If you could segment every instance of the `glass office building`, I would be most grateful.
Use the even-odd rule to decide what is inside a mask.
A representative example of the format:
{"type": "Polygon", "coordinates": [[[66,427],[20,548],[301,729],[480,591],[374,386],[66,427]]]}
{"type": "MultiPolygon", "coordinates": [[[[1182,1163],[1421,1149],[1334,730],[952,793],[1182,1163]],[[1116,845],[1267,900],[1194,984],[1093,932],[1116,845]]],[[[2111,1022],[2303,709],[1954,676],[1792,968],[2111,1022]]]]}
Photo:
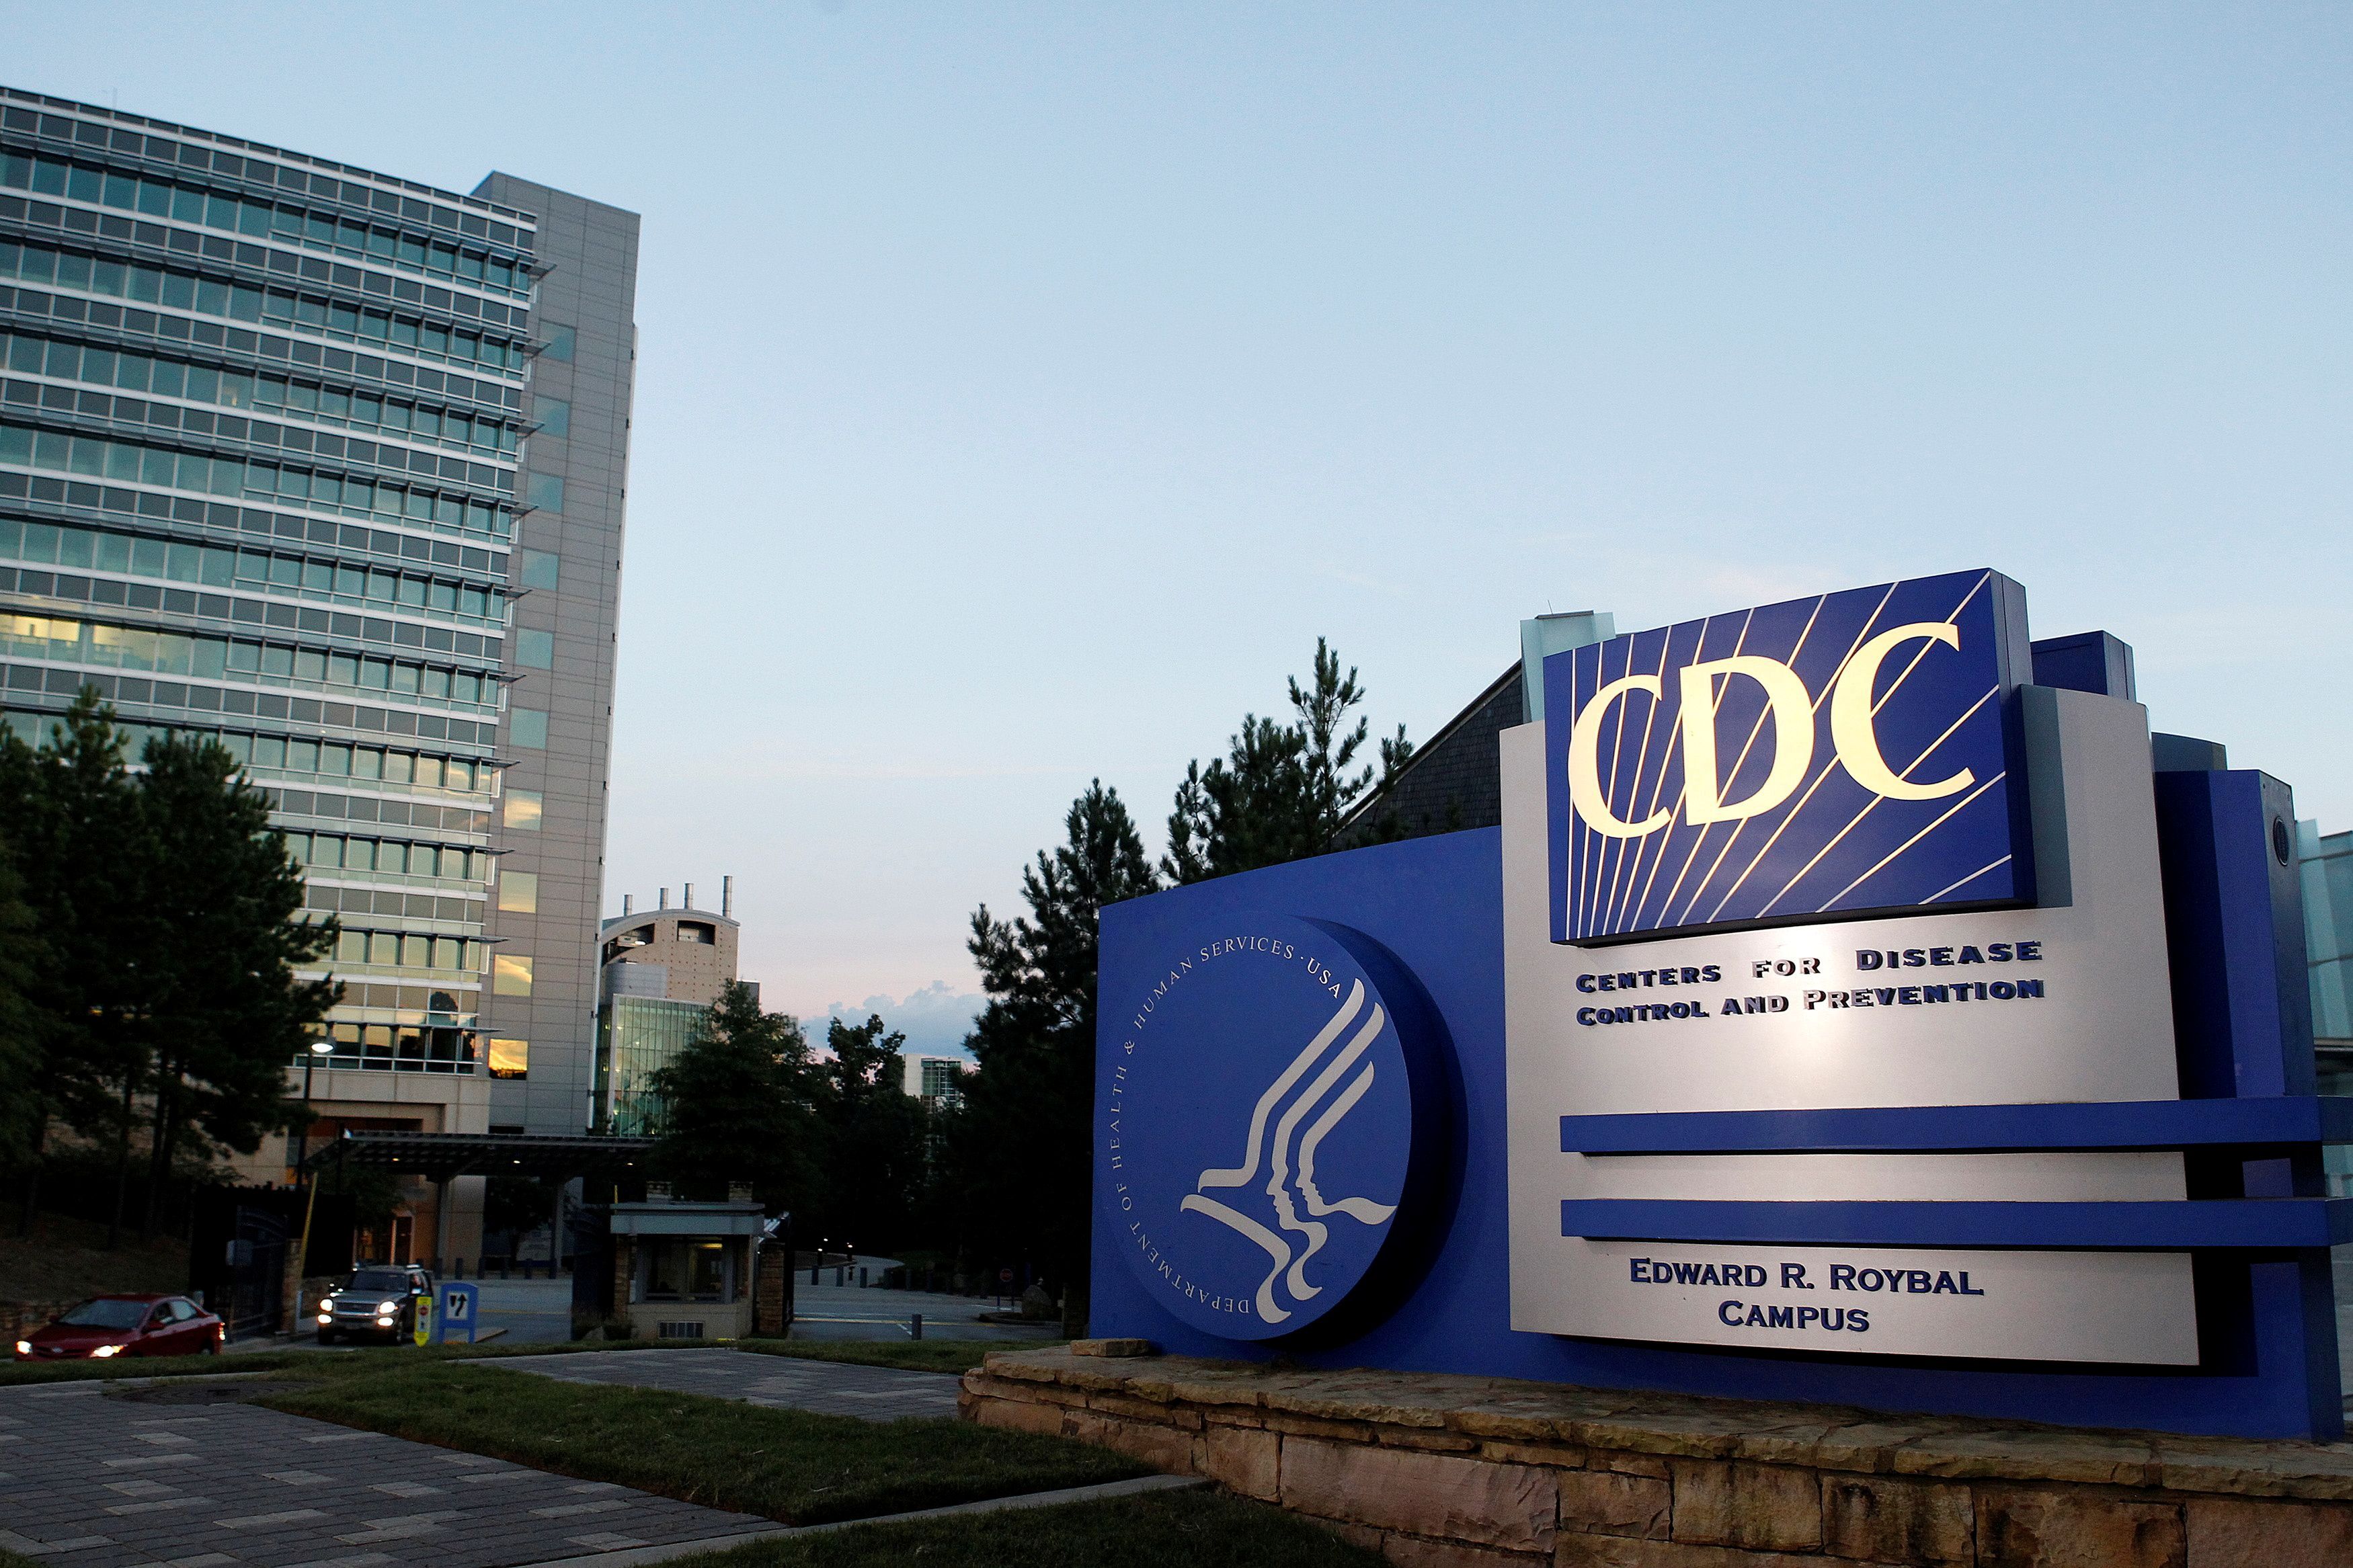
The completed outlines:
{"type": "Polygon", "coordinates": [[[190,730],[216,737],[243,762],[310,871],[311,907],[337,914],[345,932],[331,967],[349,985],[316,1098],[349,1124],[578,1132],[589,1120],[596,930],[632,348],[635,216],[496,174],[471,196],[142,117],[0,88],[0,722],[35,739],[86,684],[98,687],[132,736],[190,730]]]}
{"type": "MultiPolygon", "coordinates": [[[[740,926],[732,914],[732,877],[723,880],[721,908],[716,912],[693,909],[693,886],[685,886],[685,907],[670,908],[665,888],[656,909],[640,912],[625,906],[623,914],[602,922],[602,969],[597,1053],[598,1130],[634,1136],[659,1131],[662,1103],[652,1085],[653,1077],[702,1034],[712,1007],[736,979],[740,926]]],[[[748,988],[756,1003],[758,986],[748,988]]]]}
{"type": "Polygon", "coordinates": [[[702,1034],[711,1012],[707,1005],[643,995],[616,994],[607,1001],[599,1024],[603,1041],[599,1056],[607,1121],[600,1131],[631,1136],[659,1133],[662,1102],[651,1085],[654,1073],[676,1060],[681,1053],[702,1034]]]}

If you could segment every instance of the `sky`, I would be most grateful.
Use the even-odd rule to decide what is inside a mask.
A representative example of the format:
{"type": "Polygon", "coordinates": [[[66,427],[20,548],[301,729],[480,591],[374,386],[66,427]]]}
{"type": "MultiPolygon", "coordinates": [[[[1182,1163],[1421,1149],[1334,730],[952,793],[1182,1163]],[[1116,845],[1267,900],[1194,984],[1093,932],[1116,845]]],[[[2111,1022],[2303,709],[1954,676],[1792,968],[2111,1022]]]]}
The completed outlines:
{"type": "Polygon", "coordinates": [[[1360,669],[1375,729],[1428,737],[1516,657],[1518,620],[1547,610],[1609,609],[1621,631],[1895,576],[1991,565],[2025,584],[2036,636],[2104,628],[2130,642],[2156,727],[2226,741],[2233,762],[2283,776],[2327,832],[2353,827],[2353,528],[2348,528],[2353,10],[2313,5],[450,5],[4,4],[2,80],[466,190],[492,166],[641,212],[640,328],[605,904],[734,876],[744,969],[773,1008],[891,1016],[921,1049],[953,1044],[978,986],[963,944],[973,908],[1018,909],[1020,869],[1092,777],[1118,788],[1157,851],[1175,780],[1306,667],[1319,634],[1360,669]]]}

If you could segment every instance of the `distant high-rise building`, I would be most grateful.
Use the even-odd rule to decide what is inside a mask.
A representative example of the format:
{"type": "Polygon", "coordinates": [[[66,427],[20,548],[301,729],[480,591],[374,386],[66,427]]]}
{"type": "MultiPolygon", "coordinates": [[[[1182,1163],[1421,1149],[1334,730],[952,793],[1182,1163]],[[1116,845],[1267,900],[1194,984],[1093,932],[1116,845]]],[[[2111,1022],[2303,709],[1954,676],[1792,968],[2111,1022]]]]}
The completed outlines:
{"type": "Polygon", "coordinates": [[[904,1070],[903,1089],[909,1096],[920,1099],[934,1109],[953,1108],[962,1103],[961,1076],[974,1070],[974,1064],[964,1058],[912,1055],[903,1057],[904,1070]]]}
{"type": "MultiPolygon", "coordinates": [[[[636,216],[497,174],[470,195],[143,117],[0,88],[0,713],[16,733],[37,739],[85,684],[98,687],[132,736],[191,731],[216,737],[271,794],[276,820],[311,871],[311,906],[339,914],[345,933],[330,966],[348,984],[313,1090],[323,1126],[578,1132],[591,1121],[597,910],[633,350],[636,216]]],[[[417,1208],[381,1249],[403,1257],[468,1251],[466,1181],[445,1215],[417,1208]]],[[[286,1155],[273,1144],[251,1163],[275,1180],[286,1155]]]]}
{"type": "Polygon", "coordinates": [[[723,885],[722,910],[715,912],[692,909],[693,886],[683,889],[688,907],[670,908],[665,889],[655,910],[624,914],[603,921],[597,1052],[599,1130],[633,1136],[656,1130],[660,1104],[649,1079],[701,1032],[710,1008],[736,977],[739,924],[732,916],[732,879],[723,885]]]}

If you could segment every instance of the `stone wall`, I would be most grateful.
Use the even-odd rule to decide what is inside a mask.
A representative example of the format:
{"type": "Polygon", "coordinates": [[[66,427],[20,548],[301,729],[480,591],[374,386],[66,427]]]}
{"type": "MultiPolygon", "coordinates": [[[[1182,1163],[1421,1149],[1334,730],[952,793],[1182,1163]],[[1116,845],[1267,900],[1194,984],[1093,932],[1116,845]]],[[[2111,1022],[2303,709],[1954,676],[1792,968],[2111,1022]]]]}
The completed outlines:
{"type": "Polygon", "coordinates": [[[1175,1357],[1116,1359],[1060,1350],[996,1353],[964,1380],[963,1415],[982,1424],[1071,1436],[1113,1447],[1171,1473],[1207,1476],[1232,1491],[1307,1515],[1411,1568],[1851,1568],[1927,1564],[1968,1568],[2343,1568],[2353,1563],[2353,1447],[2018,1426],[1823,1407],[1697,1399],[1452,1375],[1284,1370],[1175,1357]]]}
{"type": "Polygon", "coordinates": [[[760,1244],[754,1247],[754,1333],[764,1336],[784,1337],[791,1329],[787,1300],[793,1256],[789,1249],[779,1245],[760,1244]]]}
{"type": "Polygon", "coordinates": [[[637,1238],[631,1235],[615,1235],[612,1239],[612,1298],[614,1317],[628,1319],[634,1291],[637,1238]]]}

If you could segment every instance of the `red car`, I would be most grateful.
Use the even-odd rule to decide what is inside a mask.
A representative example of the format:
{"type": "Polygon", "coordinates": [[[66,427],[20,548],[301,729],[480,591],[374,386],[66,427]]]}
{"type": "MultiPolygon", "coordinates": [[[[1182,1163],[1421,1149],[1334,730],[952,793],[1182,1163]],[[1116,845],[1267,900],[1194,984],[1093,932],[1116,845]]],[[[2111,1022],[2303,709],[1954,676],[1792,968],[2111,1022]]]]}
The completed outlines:
{"type": "Polygon", "coordinates": [[[218,1353],[226,1333],[222,1321],[185,1297],[153,1294],[103,1296],[86,1300],[15,1345],[16,1360],[24,1361],[132,1356],[151,1357],[218,1353]]]}

